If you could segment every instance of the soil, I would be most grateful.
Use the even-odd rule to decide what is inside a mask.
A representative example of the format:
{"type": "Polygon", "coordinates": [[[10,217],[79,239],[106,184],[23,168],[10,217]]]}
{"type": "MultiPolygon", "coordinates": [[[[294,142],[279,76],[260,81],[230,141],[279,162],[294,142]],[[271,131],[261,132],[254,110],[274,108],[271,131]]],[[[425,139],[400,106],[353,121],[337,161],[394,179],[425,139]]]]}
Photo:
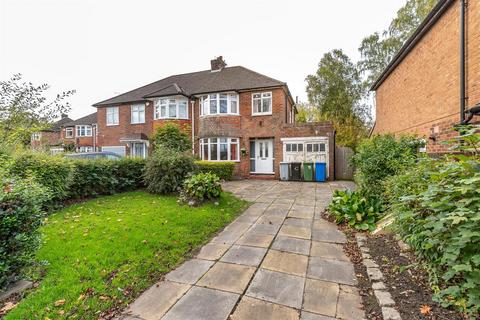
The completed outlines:
{"type": "Polygon", "coordinates": [[[396,304],[403,320],[415,320],[419,319],[440,320],[460,320],[465,318],[461,313],[451,310],[443,308],[432,300],[433,293],[428,283],[428,276],[425,270],[420,267],[414,257],[411,253],[402,252],[398,244],[393,235],[368,235],[366,245],[370,250],[370,254],[373,260],[379,265],[384,277],[384,282],[396,304]]]}

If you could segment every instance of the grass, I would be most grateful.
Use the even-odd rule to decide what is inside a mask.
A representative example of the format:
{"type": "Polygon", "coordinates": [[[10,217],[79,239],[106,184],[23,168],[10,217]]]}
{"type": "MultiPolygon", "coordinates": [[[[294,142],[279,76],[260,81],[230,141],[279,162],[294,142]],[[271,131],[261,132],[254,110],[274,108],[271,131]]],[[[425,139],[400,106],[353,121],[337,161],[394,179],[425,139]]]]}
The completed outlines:
{"type": "Polygon", "coordinates": [[[8,314],[4,319],[97,319],[108,315],[116,309],[123,308],[141,292],[154,283],[165,273],[172,269],[188,257],[193,250],[203,244],[219,230],[235,218],[245,207],[247,203],[227,193],[223,193],[217,204],[209,203],[197,208],[177,205],[175,196],[157,196],[138,191],[103,197],[68,207],[50,216],[42,228],[44,243],[37,256],[42,265],[35,270],[35,277],[42,277],[39,286],[22,300],[19,305],[8,314]]]}

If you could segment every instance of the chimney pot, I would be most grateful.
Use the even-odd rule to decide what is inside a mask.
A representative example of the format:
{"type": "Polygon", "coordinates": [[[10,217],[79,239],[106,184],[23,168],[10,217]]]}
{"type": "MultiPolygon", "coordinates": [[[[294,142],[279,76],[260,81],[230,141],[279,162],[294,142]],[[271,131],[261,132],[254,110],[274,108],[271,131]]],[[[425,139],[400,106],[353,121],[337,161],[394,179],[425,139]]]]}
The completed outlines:
{"type": "Polygon", "coordinates": [[[222,56],[219,56],[212,60],[211,61],[211,71],[221,71],[226,65],[226,64],[222,56]]]}

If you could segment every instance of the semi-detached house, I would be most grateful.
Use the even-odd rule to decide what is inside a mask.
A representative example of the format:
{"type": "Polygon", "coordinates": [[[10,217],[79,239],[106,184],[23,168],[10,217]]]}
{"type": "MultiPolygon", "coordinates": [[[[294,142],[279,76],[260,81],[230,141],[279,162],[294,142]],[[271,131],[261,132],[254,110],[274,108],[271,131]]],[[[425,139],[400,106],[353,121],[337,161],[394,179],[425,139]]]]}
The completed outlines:
{"type": "Polygon", "coordinates": [[[295,123],[295,103],[286,83],[261,74],[240,66],[227,67],[221,56],[211,61],[211,68],[208,70],[171,76],[95,104],[97,109],[98,145],[105,151],[111,151],[123,155],[146,157],[150,151],[148,138],[157,128],[168,122],[175,122],[190,133],[192,140],[192,152],[203,160],[214,161],[232,161],[236,163],[236,174],[245,177],[265,177],[278,178],[280,161],[309,161],[327,162],[329,180],[334,178],[333,164],[335,132],[330,122],[300,125],[295,123]]]}

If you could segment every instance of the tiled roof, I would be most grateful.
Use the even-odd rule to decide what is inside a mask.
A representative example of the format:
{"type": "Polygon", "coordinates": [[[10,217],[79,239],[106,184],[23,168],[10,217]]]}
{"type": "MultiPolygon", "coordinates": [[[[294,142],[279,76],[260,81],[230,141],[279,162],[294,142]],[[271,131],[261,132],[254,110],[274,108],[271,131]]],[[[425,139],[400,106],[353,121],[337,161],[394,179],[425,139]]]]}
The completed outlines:
{"type": "Polygon", "coordinates": [[[97,123],[97,112],[93,113],[78,119],[77,120],[68,122],[63,125],[65,127],[69,127],[77,125],[89,125],[97,123]]]}

